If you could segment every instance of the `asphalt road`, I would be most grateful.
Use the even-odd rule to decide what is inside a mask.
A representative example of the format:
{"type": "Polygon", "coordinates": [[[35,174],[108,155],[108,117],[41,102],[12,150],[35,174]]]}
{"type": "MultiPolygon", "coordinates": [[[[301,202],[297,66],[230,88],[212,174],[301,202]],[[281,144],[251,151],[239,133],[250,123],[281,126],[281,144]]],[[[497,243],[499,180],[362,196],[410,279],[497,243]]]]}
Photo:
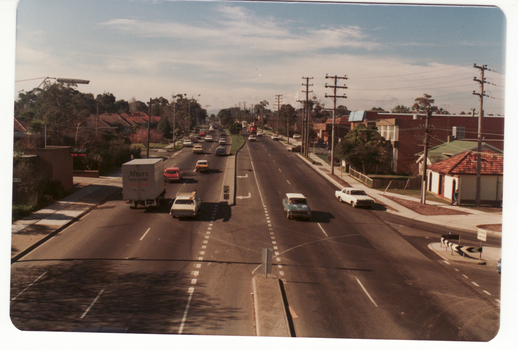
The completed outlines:
{"type": "MultiPolygon", "coordinates": [[[[241,200],[248,203],[261,202],[269,219],[274,238],[271,243],[278,275],[282,278],[292,318],[294,334],[300,337],[319,337],[385,339],[489,340],[497,334],[499,321],[499,305],[474,290],[467,284],[452,277],[452,272],[414,247],[396,230],[381,218],[375,210],[355,209],[334,199],[334,188],[306,165],[296,159],[296,155],[286,152],[282,145],[267,138],[259,138],[258,142],[251,142],[242,150],[238,159],[238,168],[251,168],[261,195],[241,200]],[[288,220],[283,212],[281,201],[286,192],[301,192],[307,197],[313,213],[310,221],[288,220]]],[[[254,188],[250,174],[247,178],[237,178],[238,196],[253,192],[242,188],[254,188]]],[[[499,277],[492,271],[494,276],[488,283],[499,285],[499,277]]],[[[492,287],[496,294],[500,287],[492,287]]]]}
{"type": "Polygon", "coordinates": [[[296,337],[447,340],[490,340],[498,331],[500,278],[491,270],[482,266],[453,266],[444,263],[426,249],[429,237],[433,237],[433,225],[416,228],[409,222],[388,221],[388,214],[377,210],[356,209],[335,200],[333,187],[294,154],[287,152],[281,144],[266,137],[259,137],[257,142],[248,142],[238,154],[236,172],[236,206],[230,207],[220,199],[227,158],[214,156],[215,143],[205,145],[205,155],[195,155],[187,148],[166,162],[166,166],[180,166],[185,173],[183,182],[167,184],[166,198],[173,198],[179,190],[197,190],[203,201],[201,214],[196,220],[177,220],[169,216],[167,203],[156,209],[131,209],[123,204],[120,195],[115,196],[12,265],[11,318],[18,328],[26,330],[64,331],[79,330],[105,330],[116,332],[221,335],[255,335],[251,276],[260,272],[262,248],[267,248],[273,251],[273,274],[281,278],[293,333],[296,337]],[[305,193],[313,212],[310,221],[287,220],[280,201],[286,192],[305,193]],[[197,159],[208,159],[213,170],[207,174],[194,173],[194,166],[197,159]],[[474,285],[474,281],[483,287],[484,292],[474,285]]]}

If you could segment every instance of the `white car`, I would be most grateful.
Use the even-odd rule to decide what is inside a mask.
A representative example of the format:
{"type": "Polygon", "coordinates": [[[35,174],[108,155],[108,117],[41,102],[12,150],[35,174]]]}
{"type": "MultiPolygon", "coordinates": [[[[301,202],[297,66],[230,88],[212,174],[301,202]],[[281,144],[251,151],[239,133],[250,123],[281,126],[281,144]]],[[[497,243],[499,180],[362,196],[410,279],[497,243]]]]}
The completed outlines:
{"type": "Polygon", "coordinates": [[[225,138],[220,138],[219,141],[220,146],[221,145],[225,145],[226,143],[226,142],[225,138]]]}
{"type": "Polygon", "coordinates": [[[274,140],[279,140],[279,136],[277,134],[273,134],[272,136],[271,134],[271,139],[274,140]]]}
{"type": "Polygon", "coordinates": [[[339,199],[340,202],[344,202],[349,203],[352,207],[356,207],[360,206],[365,207],[371,207],[375,203],[373,199],[366,194],[365,191],[351,187],[347,187],[340,190],[335,191],[335,197],[339,199]]]}
{"type": "Polygon", "coordinates": [[[204,142],[213,142],[213,137],[210,135],[206,135],[204,140],[206,141],[204,142]]]}
{"type": "Polygon", "coordinates": [[[183,140],[183,146],[186,147],[192,147],[193,145],[192,141],[190,139],[187,139],[183,140]]]}
{"type": "Polygon", "coordinates": [[[248,139],[250,141],[257,141],[256,136],[254,135],[250,135],[248,139]]]}
{"type": "Polygon", "coordinates": [[[295,139],[300,139],[301,137],[301,135],[299,134],[294,134],[293,137],[295,139]]]}

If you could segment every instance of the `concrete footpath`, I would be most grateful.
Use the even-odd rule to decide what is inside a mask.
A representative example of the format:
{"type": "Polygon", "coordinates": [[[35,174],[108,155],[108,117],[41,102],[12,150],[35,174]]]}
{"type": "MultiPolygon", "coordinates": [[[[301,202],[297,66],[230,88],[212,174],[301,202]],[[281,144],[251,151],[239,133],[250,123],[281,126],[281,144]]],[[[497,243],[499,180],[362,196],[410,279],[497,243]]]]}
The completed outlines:
{"type": "MultiPolygon", "coordinates": [[[[76,220],[121,191],[122,183],[120,171],[98,178],[74,177],[74,192],[67,197],[22,219],[12,223],[12,237],[11,262],[15,261],[56,234],[76,220]]],[[[341,174],[338,169],[338,176],[354,187],[362,188],[377,201],[383,203],[392,214],[409,218],[414,220],[442,225],[448,227],[470,231],[475,233],[480,230],[480,225],[502,224],[502,214],[489,213],[462,207],[452,207],[446,204],[428,201],[427,204],[453,208],[458,211],[459,215],[421,215],[393,201],[378,190],[368,188],[345,173],[341,174]]],[[[261,336],[277,336],[290,337],[291,333],[280,282],[278,278],[272,275],[264,276],[257,273],[252,279],[257,334],[261,336]]],[[[501,256],[501,248],[484,247],[481,259],[479,255],[463,256],[448,249],[438,241],[429,245],[430,249],[446,260],[464,263],[495,265],[501,256]]],[[[332,178],[329,165],[314,154],[310,154],[311,161],[299,155],[299,157],[339,189],[343,186],[332,178]]],[[[235,197],[235,176],[236,156],[229,156],[227,160],[227,173],[224,180],[224,186],[228,186],[229,194],[229,205],[233,205],[235,197]]],[[[390,195],[412,201],[419,201],[414,198],[391,193],[390,195]]],[[[501,232],[487,230],[488,237],[501,236],[501,232]]]]}

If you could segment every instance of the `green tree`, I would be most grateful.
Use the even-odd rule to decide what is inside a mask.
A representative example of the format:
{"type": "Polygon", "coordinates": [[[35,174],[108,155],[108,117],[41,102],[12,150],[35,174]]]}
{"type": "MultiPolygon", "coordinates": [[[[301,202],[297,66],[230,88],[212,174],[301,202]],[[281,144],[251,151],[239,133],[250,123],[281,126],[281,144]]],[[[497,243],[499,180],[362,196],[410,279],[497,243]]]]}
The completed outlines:
{"type": "Polygon", "coordinates": [[[394,113],[410,113],[411,111],[410,107],[409,107],[402,105],[397,105],[396,107],[392,108],[391,112],[394,113]]]}
{"type": "Polygon", "coordinates": [[[295,108],[289,104],[283,104],[280,108],[280,120],[283,126],[287,128],[286,133],[286,134],[289,138],[290,129],[290,126],[294,124],[297,119],[297,114],[295,108]]]}
{"type": "Polygon", "coordinates": [[[361,169],[364,174],[373,166],[387,163],[390,159],[385,139],[378,133],[377,127],[373,126],[367,126],[363,124],[358,124],[350,131],[346,135],[337,146],[337,154],[340,158],[344,159],[356,169],[361,169]]]}
{"type": "Polygon", "coordinates": [[[232,123],[232,112],[231,110],[227,108],[228,109],[221,109],[218,113],[218,117],[222,126],[227,127],[232,123]]]}

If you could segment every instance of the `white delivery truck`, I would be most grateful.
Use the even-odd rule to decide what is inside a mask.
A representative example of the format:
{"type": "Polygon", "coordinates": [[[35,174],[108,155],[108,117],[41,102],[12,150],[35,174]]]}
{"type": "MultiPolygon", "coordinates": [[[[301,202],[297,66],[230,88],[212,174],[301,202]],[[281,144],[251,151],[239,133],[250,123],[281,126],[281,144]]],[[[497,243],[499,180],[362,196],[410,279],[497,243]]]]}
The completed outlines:
{"type": "Polygon", "coordinates": [[[122,166],[123,190],[122,188],[123,200],[124,202],[135,209],[139,204],[145,206],[158,206],[160,199],[163,199],[165,195],[164,168],[164,161],[160,158],[151,158],[147,159],[137,159],[124,163],[122,166]]]}

